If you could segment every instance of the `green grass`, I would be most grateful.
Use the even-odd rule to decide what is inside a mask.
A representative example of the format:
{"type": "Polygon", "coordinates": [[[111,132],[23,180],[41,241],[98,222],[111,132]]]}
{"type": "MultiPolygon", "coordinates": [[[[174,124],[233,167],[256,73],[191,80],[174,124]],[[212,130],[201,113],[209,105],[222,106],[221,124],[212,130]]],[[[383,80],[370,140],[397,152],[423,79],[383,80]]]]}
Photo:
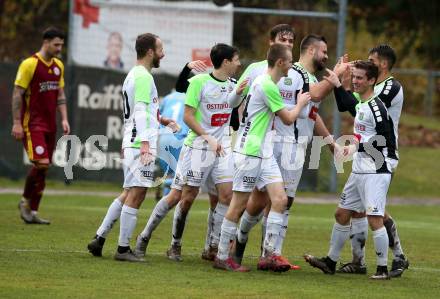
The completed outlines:
{"type": "MultiPolygon", "coordinates": [[[[46,188],[50,189],[59,190],[63,190],[70,191],[68,190],[77,191],[98,191],[121,192],[121,184],[104,182],[86,181],[73,181],[71,184],[67,185],[62,181],[52,180],[48,179],[50,180],[46,180],[46,188]]],[[[10,188],[18,188],[22,189],[24,185],[24,179],[17,180],[13,180],[4,177],[0,177],[0,186],[10,188]]]]}
{"type": "MultiPolygon", "coordinates": [[[[329,237],[333,220],[334,205],[295,205],[290,218],[289,229],[283,253],[301,266],[303,270],[279,274],[258,272],[255,268],[259,247],[260,227],[256,227],[251,236],[244,264],[254,267],[250,273],[230,273],[214,270],[208,262],[202,261],[199,257],[204,241],[208,203],[202,200],[195,203],[184,235],[183,252],[184,260],[181,264],[165,259],[164,253],[169,244],[172,216],[168,216],[155,232],[149,246],[146,264],[132,264],[117,262],[111,259],[117,244],[118,224],[109,236],[102,258],[94,258],[87,253],[85,249],[112,199],[108,198],[45,196],[42,205],[42,215],[50,218],[53,223],[49,226],[36,226],[26,225],[19,219],[17,207],[18,196],[0,195],[0,298],[154,298],[161,297],[176,298],[328,298],[438,298],[440,282],[440,261],[437,257],[440,231],[440,207],[410,206],[390,206],[389,210],[397,221],[404,248],[411,262],[410,268],[402,278],[381,282],[369,281],[366,276],[325,275],[315,269],[310,268],[300,257],[304,252],[320,255],[327,254],[329,237]]],[[[135,235],[142,229],[153,206],[153,201],[147,200],[141,210],[135,235]]],[[[370,235],[367,247],[367,260],[370,275],[375,269],[375,258],[370,235]]],[[[342,261],[349,261],[349,248],[348,243],[342,255],[342,261]]]]}
{"type": "Polygon", "coordinates": [[[403,124],[407,126],[411,126],[415,127],[422,126],[429,129],[434,130],[440,130],[440,121],[438,118],[434,117],[420,116],[413,114],[406,113],[402,113],[400,121],[403,124]]]}

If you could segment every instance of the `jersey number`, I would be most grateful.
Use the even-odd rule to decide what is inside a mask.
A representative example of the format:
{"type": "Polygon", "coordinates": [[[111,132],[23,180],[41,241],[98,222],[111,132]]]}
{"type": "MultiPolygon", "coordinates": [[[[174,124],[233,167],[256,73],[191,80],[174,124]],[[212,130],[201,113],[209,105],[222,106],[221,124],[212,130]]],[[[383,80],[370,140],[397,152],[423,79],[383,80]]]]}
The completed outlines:
{"type": "Polygon", "coordinates": [[[123,100],[124,118],[127,119],[130,117],[130,108],[128,100],[128,96],[126,91],[123,92],[123,96],[125,100],[124,102],[123,100]]]}

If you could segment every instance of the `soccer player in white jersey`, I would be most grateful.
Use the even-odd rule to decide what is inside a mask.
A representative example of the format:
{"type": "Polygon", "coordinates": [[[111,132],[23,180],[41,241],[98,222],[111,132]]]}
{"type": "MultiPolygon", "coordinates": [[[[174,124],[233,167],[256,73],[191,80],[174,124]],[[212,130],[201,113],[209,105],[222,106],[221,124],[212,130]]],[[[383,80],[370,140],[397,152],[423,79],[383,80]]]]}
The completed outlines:
{"type": "MultiPolygon", "coordinates": [[[[143,231],[138,235],[135,250],[136,256],[145,256],[148,244],[151,238],[152,234],[171,209],[178,205],[181,199],[183,183],[181,169],[181,165],[177,165],[175,172],[176,174],[171,187],[171,191],[160,199],[154,208],[143,231]]],[[[218,193],[213,181],[210,177],[202,187],[203,192],[208,193],[210,202],[210,207],[208,213],[207,226],[207,230],[204,249],[201,255],[202,259],[213,261],[218,247],[213,245],[212,234],[219,234],[221,219],[216,219],[223,216],[217,213],[216,208],[218,201],[218,193]]],[[[195,70],[200,73],[206,71],[206,66],[200,61],[192,61],[186,65],[180,74],[176,84],[177,91],[186,93],[189,86],[188,78],[191,76],[191,70],[195,70]]],[[[226,132],[228,136],[223,136],[222,141],[223,148],[229,149],[231,146],[230,132],[226,132]]],[[[186,146],[184,144],[182,151],[179,157],[179,161],[185,155],[182,152],[186,150],[186,146]]],[[[180,256],[174,255],[171,259],[179,260],[180,256]]]]}
{"type": "MultiPolygon", "coordinates": [[[[368,59],[374,63],[379,69],[379,74],[377,82],[374,88],[375,95],[380,98],[387,108],[393,125],[393,132],[398,140],[398,128],[403,102],[403,90],[401,84],[392,76],[391,71],[396,59],[395,51],[388,45],[378,45],[370,50],[368,59]]],[[[365,263],[365,244],[368,232],[368,224],[365,213],[352,212],[351,227],[349,236],[351,240],[353,258],[352,262],[342,265],[336,272],[343,273],[366,274],[367,271],[365,263]]],[[[384,225],[387,231],[390,249],[392,250],[394,256],[390,273],[390,277],[398,277],[402,275],[403,271],[409,267],[409,262],[403,252],[400,240],[395,223],[389,214],[385,210],[384,221],[384,225]]],[[[350,97],[351,102],[338,102],[338,107],[341,112],[348,111],[355,117],[355,107],[359,103],[350,97]]],[[[340,214],[346,212],[339,207],[336,214],[340,214]]],[[[396,156],[398,156],[396,147],[396,156]]]]}
{"type": "MultiPolygon", "coordinates": [[[[288,224],[289,211],[295,198],[296,192],[302,173],[306,146],[312,140],[314,129],[319,136],[327,137],[331,135],[318,113],[319,103],[333,88],[331,84],[324,80],[319,83],[314,74],[324,68],[327,60],[327,46],[326,41],[323,37],[315,35],[308,35],[302,41],[300,47],[300,58],[289,71],[288,76],[281,79],[278,85],[285,104],[291,109],[294,105],[299,90],[310,91],[312,100],[303,111],[302,116],[295,121],[293,125],[286,126],[276,117],[274,126],[278,138],[274,144],[274,154],[282,174],[288,199],[287,208],[283,215],[283,225],[279,242],[276,246],[276,252],[280,255],[288,224]]],[[[266,207],[263,219],[262,240],[264,239],[267,217],[270,207],[265,193],[254,190],[240,223],[237,238],[234,243],[233,258],[239,264],[242,260],[249,232],[262,216],[261,211],[266,207]]],[[[250,77],[250,82],[257,69],[251,65],[251,70],[244,73],[240,79],[250,77]]],[[[258,270],[267,270],[266,259],[261,258],[257,266],[258,270]]],[[[339,65],[335,70],[341,74],[348,64],[339,65]]],[[[333,152],[336,145],[332,139],[328,144],[333,152]]],[[[284,43],[279,38],[275,38],[274,43],[284,43]]],[[[261,69],[264,62],[254,63],[261,69]]],[[[298,265],[292,265],[292,269],[299,269],[298,265]]],[[[287,45],[292,49],[293,41],[287,45]]]]}
{"type": "MultiPolygon", "coordinates": [[[[397,164],[398,160],[396,150],[397,141],[394,132],[393,123],[387,110],[386,104],[374,94],[374,86],[378,77],[378,67],[370,61],[358,61],[354,64],[353,73],[353,87],[359,101],[352,113],[355,114],[354,129],[355,144],[345,146],[343,152],[345,156],[353,155],[352,172],[344,187],[332,232],[329,251],[327,257],[319,258],[309,255],[304,256],[305,260],[312,266],[320,269],[326,274],[334,274],[336,264],[339,259],[342,248],[349,236],[351,211],[366,212],[368,221],[373,233],[374,246],[377,258],[377,272],[369,278],[378,280],[389,279],[387,264],[388,254],[388,236],[384,223],[384,217],[387,193],[391,179],[391,175],[397,164]],[[338,214],[338,210],[344,212],[338,214]]],[[[325,78],[335,86],[335,95],[339,103],[355,102],[357,98],[342,87],[337,75],[330,72],[330,76],[325,78]]]]}
{"type": "MultiPolygon", "coordinates": [[[[128,189],[123,189],[122,193],[116,198],[112,202],[108,208],[106,214],[97,230],[95,235],[91,242],[88,243],[87,248],[90,253],[94,256],[101,257],[103,248],[107,237],[113,227],[114,223],[120,218],[121,211],[128,193],[128,189]]],[[[177,204],[178,200],[174,200],[174,196],[164,196],[156,205],[144,230],[148,236],[148,240],[154,230],[166,214],[169,210],[177,204]]],[[[187,63],[180,74],[176,84],[176,91],[181,92],[186,92],[187,84],[186,82],[190,74],[191,70],[195,70],[199,72],[205,71],[206,65],[201,61],[197,60],[187,63]]],[[[179,131],[179,126],[174,119],[168,119],[162,116],[161,117],[161,123],[168,123],[168,127],[174,132],[179,131]]],[[[143,254],[137,254],[144,257],[147,244],[144,244],[143,254]]],[[[178,147],[179,142],[176,138],[174,147],[178,147]]],[[[137,241],[135,253],[138,253],[138,243],[137,241]]],[[[125,175],[126,167],[124,167],[124,177],[125,175]]],[[[164,157],[160,157],[160,152],[159,154],[160,158],[164,159],[164,157]]],[[[142,238],[146,238],[144,234],[142,238]]]]}
{"type": "Polygon", "coordinates": [[[154,162],[157,150],[157,138],[160,121],[164,126],[169,124],[169,120],[160,119],[159,112],[159,104],[157,90],[151,72],[152,68],[158,68],[164,55],[162,42],[158,36],[150,33],[145,33],[137,37],[135,47],[137,55],[137,63],[130,71],[124,81],[122,89],[124,106],[124,132],[122,144],[124,172],[124,182],[123,187],[128,190],[127,196],[121,210],[120,223],[120,231],[117,250],[114,256],[115,260],[137,262],[145,261],[137,256],[131,251],[129,244],[134,229],[136,225],[138,210],[144,199],[148,188],[154,186],[154,162]]]}
{"type": "MultiPolygon", "coordinates": [[[[219,228],[230,201],[232,193],[232,178],[231,169],[233,168],[231,150],[222,147],[222,141],[225,131],[229,131],[229,120],[233,108],[240,104],[240,96],[246,82],[235,91],[235,80],[231,79],[240,65],[238,49],[220,42],[211,49],[210,56],[214,69],[211,74],[199,74],[190,79],[190,83],[186,94],[184,120],[190,130],[184,142],[185,148],[178,162],[175,180],[183,182],[181,199],[174,212],[171,247],[167,251],[168,258],[177,261],[181,261],[181,241],[188,213],[202,185],[210,178],[214,183],[218,192],[218,202],[215,209],[213,221],[218,223],[215,227],[219,228]]],[[[212,246],[217,247],[220,233],[213,231],[211,234],[213,242],[212,246]]]]}
{"type": "Polygon", "coordinates": [[[234,175],[232,200],[222,224],[220,242],[217,256],[213,266],[216,268],[231,271],[245,272],[249,270],[234,261],[229,255],[230,242],[234,240],[236,235],[238,222],[246,207],[247,202],[252,191],[256,187],[261,190],[266,189],[272,204],[268,219],[268,226],[264,244],[265,258],[270,266],[270,271],[283,272],[290,269],[290,264],[275,253],[274,249],[278,239],[282,225],[282,216],[287,206],[287,197],[283,187],[283,180],[278,166],[273,155],[271,128],[276,114],[286,125],[292,124],[298,117],[301,111],[310,99],[310,95],[306,93],[300,93],[295,108],[288,110],[285,106],[276,83],[287,74],[292,65],[292,56],[291,49],[283,45],[275,44],[269,48],[267,56],[268,69],[266,73],[257,77],[251,86],[247,96],[236,144],[234,150],[234,175]]]}

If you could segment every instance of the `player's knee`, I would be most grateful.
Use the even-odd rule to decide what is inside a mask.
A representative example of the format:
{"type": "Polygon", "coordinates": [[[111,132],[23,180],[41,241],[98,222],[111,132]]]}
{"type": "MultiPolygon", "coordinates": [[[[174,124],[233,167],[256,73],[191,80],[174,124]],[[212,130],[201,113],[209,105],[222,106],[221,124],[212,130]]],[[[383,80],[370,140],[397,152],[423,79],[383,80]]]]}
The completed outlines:
{"type": "Polygon", "coordinates": [[[350,222],[351,216],[351,212],[347,210],[339,208],[338,208],[335,213],[334,215],[336,222],[342,225],[348,225],[350,222]]]}
{"type": "Polygon", "coordinates": [[[288,199],[286,194],[282,194],[282,195],[277,196],[273,199],[272,204],[272,210],[277,211],[275,212],[283,213],[285,210],[287,206],[287,203],[288,199]]]}
{"type": "Polygon", "coordinates": [[[232,190],[222,190],[221,194],[219,194],[219,200],[221,203],[229,205],[230,202],[232,198],[232,190]]]}
{"type": "Polygon", "coordinates": [[[373,231],[377,230],[383,227],[384,225],[383,221],[383,217],[381,216],[368,216],[368,220],[370,227],[373,231]]]}

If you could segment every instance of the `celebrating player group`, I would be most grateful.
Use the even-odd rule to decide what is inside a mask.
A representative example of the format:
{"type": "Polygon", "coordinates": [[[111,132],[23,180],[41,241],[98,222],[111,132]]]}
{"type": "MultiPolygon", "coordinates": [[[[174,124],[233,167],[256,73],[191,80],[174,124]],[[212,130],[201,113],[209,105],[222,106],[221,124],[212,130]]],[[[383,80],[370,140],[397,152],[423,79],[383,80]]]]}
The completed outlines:
{"type": "MultiPolygon", "coordinates": [[[[203,61],[193,61],[184,66],[176,84],[176,90],[185,94],[180,125],[176,116],[166,114],[160,106],[157,90],[151,70],[158,67],[165,56],[161,38],[151,33],[140,34],[136,40],[137,63],[129,72],[123,84],[124,130],[122,149],[124,180],[122,193],[112,202],[95,236],[87,247],[92,255],[101,257],[106,238],[116,221],[120,220],[118,245],[114,258],[120,261],[143,262],[152,234],[171,209],[175,206],[170,247],[165,254],[170,260],[182,261],[182,241],[187,218],[200,189],[209,194],[210,203],[203,259],[211,261],[214,268],[229,271],[248,272],[249,268],[242,264],[249,233],[258,222],[262,222],[261,254],[257,266],[258,270],[281,272],[301,269],[282,256],[283,242],[287,233],[289,214],[302,173],[307,146],[315,135],[323,137],[337,161],[353,160],[352,171],[343,189],[336,212],[327,255],[321,258],[306,253],[305,262],[327,274],[343,273],[366,274],[365,247],[369,225],[372,231],[377,263],[376,273],[369,278],[379,280],[400,277],[409,266],[397,232],[395,221],[386,211],[387,194],[393,173],[398,163],[398,127],[403,101],[402,86],[390,74],[396,59],[393,49],[386,44],[373,47],[363,60],[349,61],[347,54],[331,70],[325,67],[328,59],[326,38],[313,34],[307,35],[300,43],[300,58],[293,63],[292,51],[295,41],[295,32],[289,24],[278,24],[270,30],[266,59],[249,65],[238,80],[233,79],[240,66],[239,49],[220,42],[211,48],[210,56],[213,69],[210,73],[203,61]],[[144,229],[137,237],[133,251],[130,246],[137,220],[137,215],[148,188],[157,187],[162,181],[157,175],[158,160],[171,162],[174,158],[178,163],[173,166],[174,176],[168,192],[157,202],[144,229]],[[354,131],[348,144],[337,144],[319,114],[320,103],[333,91],[339,112],[347,112],[354,117],[354,131]],[[336,269],[343,245],[350,238],[354,260],[336,269]],[[388,248],[394,253],[390,270],[388,266],[388,248]],[[323,79],[319,81],[315,75],[324,71],[323,79]],[[179,149],[171,154],[170,147],[179,149]],[[189,130],[183,134],[182,129],[187,126],[189,130]]],[[[35,173],[42,172],[38,149],[33,156],[31,140],[37,139],[28,128],[29,118],[24,117],[24,133],[16,128],[21,120],[17,111],[12,134],[18,139],[23,138],[35,173]]],[[[27,69],[47,66],[45,56],[35,55],[20,69],[16,82],[17,96],[26,96],[26,90],[32,88],[27,69]]],[[[43,222],[29,208],[33,194],[28,186],[20,204],[21,217],[28,222],[43,222]]],[[[61,106],[65,104],[64,93],[53,96],[61,106]]],[[[63,128],[69,130],[66,119],[63,128]]],[[[60,64],[59,60],[53,59],[53,64],[60,64]]]]}

